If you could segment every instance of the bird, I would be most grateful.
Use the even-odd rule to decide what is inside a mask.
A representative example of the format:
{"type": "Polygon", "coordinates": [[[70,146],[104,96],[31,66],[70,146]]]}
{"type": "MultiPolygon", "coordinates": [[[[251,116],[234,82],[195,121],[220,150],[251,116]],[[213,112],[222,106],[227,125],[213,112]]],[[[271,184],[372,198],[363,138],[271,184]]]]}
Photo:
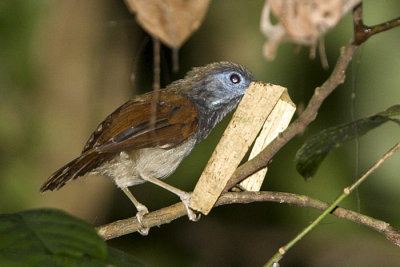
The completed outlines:
{"type": "Polygon", "coordinates": [[[99,175],[111,178],[115,185],[122,190],[135,206],[137,210],[136,216],[141,227],[139,233],[147,236],[149,229],[142,224],[143,216],[148,213],[148,209],[133,196],[128,187],[148,182],[155,184],[179,196],[187,211],[189,219],[193,221],[197,219],[196,214],[188,207],[191,194],[174,187],[160,180],[169,176],[190,153],[197,144],[208,136],[214,127],[229,113],[236,108],[249,86],[255,79],[253,75],[246,67],[232,62],[223,61],[213,63],[200,67],[195,67],[186,74],[183,79],[179,79],[162,89],[136,96],[115,110],[101,122],[86,143],[80,155],[53,173],[40,188],[41,193],[47,190],[58,190],[68,182],[84,175],[99,175]]]}

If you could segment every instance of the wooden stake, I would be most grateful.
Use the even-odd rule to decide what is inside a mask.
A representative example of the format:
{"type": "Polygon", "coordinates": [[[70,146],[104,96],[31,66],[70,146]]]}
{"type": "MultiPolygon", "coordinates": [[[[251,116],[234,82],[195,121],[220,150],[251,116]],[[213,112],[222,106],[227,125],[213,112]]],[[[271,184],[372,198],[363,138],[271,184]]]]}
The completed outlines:
{"type": "Polygon", "coordinates": [[[275,85],[258,82],[251,84],[239,105],[221,139],[213,153],[200,178],[195,188],[192,196],[190,200],[190,208],[201,212],[207,215],[222,192],[227,182],[239,164],[253,142],[267,118],[280,99],[286,88],[275,85]]]}
{"type": "MultiPolygon", "coordinates": [[[[257,138],[254,145],[250,155],[249,160],[253,158],[267,146],[271,142],[278,136],[278,134],[285,130],[289,124],[295,112],[296,108],[295,104],[291,100],[288,94],[286,88],[281,97],[276,104],[266,121],[261,132],[257,138]]],[[[259,191],[260,189],[268,169],[267,167],[266,167],[242,181],[240,184],[240,187],[248,191],[259,191]]]]}

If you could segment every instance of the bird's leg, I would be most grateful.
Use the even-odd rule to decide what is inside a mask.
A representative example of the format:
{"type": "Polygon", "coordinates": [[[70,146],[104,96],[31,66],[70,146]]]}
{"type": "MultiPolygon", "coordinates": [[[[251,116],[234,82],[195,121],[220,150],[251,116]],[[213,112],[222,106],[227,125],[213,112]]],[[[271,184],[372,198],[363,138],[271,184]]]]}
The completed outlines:
{"type": "Polygon", "coordinates": [[[188,216],[191,221],[198,221],[200,218],[200,214],[198,215],[189,207],[189,203],[192,193],[189,193],[174,187],[156,178],[148,176],[141,175],[141,178],[146,181],[150,182],[163,188],[179,196],[187,211],[188,216]]]}
{"type": "Polygon", "coordinates": [[[146,227],[144,227],[142,223],[143,217],[145,214],[149,213],[149,212],[146,206],[139,202],[132,194],[127,187],[121,187],[121,189],[132,202],[135,206],[137,210],[136,217],[138,221],[142,228],[138,230],[139,233],[144,236],[148,235],[150,228],[146,227]]]}

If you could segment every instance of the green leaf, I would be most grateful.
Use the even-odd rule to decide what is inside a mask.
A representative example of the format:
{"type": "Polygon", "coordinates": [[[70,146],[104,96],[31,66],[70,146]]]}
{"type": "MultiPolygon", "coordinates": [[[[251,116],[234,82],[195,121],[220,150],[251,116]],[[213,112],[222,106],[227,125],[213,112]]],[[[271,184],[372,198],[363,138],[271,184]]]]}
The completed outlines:
{"type": "Polygon", "coordinates": [[[326,129],[317,134],[310,137],[296,153],[295,162],[297,171],[306,179],[312,177],[323,160],[330,151],[341,146],[346,141],[354,139],[359,136],[361,136],[373,129],[388,121],[392,121],[398,124],[400,124],[399,120],[392,117],[400,115],[400,105],[395,105],[384,111],[369,117],[326,129]]]}
{"type": "Polygon", "coordinates": [[[11,214],[0,215],[0,266],[113,266],[144,266],[135,259],[128,255],[115,249],[109,248],[93,227],[89,224],[62,211],[51,209],[40,209],[11,214]]]}

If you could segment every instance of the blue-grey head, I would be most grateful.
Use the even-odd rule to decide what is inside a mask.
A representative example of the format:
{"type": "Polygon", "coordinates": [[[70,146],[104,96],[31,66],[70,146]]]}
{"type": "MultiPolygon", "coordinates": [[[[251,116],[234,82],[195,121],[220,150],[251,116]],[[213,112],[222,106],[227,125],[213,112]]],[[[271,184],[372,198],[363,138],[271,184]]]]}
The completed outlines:
{"type": "Polygon", "coordinates": [[[255,81],[255,78],[249,70],[243,66],[232,62],[218,62],[216,63],[212,63],[202,67],[197,67],[188,72],[184,79],[182,81],[186,88],[183,90],[188,97],[192,99],[195,103],[211,110],[228,109],[228,112],[235,108],[245,93],[251,82],[255,81]]]}
{"type": "Polygon", "coordinates": [[[229,62],[218,62],[195,68],[188,72],[184,79],[176,81],[169,86],[186,95],[194,102],[198,109],[200,120],[200,128],[206,129],[203,139],[211,130],[226,114],[235,109],[249,86],[255,79],[251,72],[245,67],[235,63],[229,62]]]}

